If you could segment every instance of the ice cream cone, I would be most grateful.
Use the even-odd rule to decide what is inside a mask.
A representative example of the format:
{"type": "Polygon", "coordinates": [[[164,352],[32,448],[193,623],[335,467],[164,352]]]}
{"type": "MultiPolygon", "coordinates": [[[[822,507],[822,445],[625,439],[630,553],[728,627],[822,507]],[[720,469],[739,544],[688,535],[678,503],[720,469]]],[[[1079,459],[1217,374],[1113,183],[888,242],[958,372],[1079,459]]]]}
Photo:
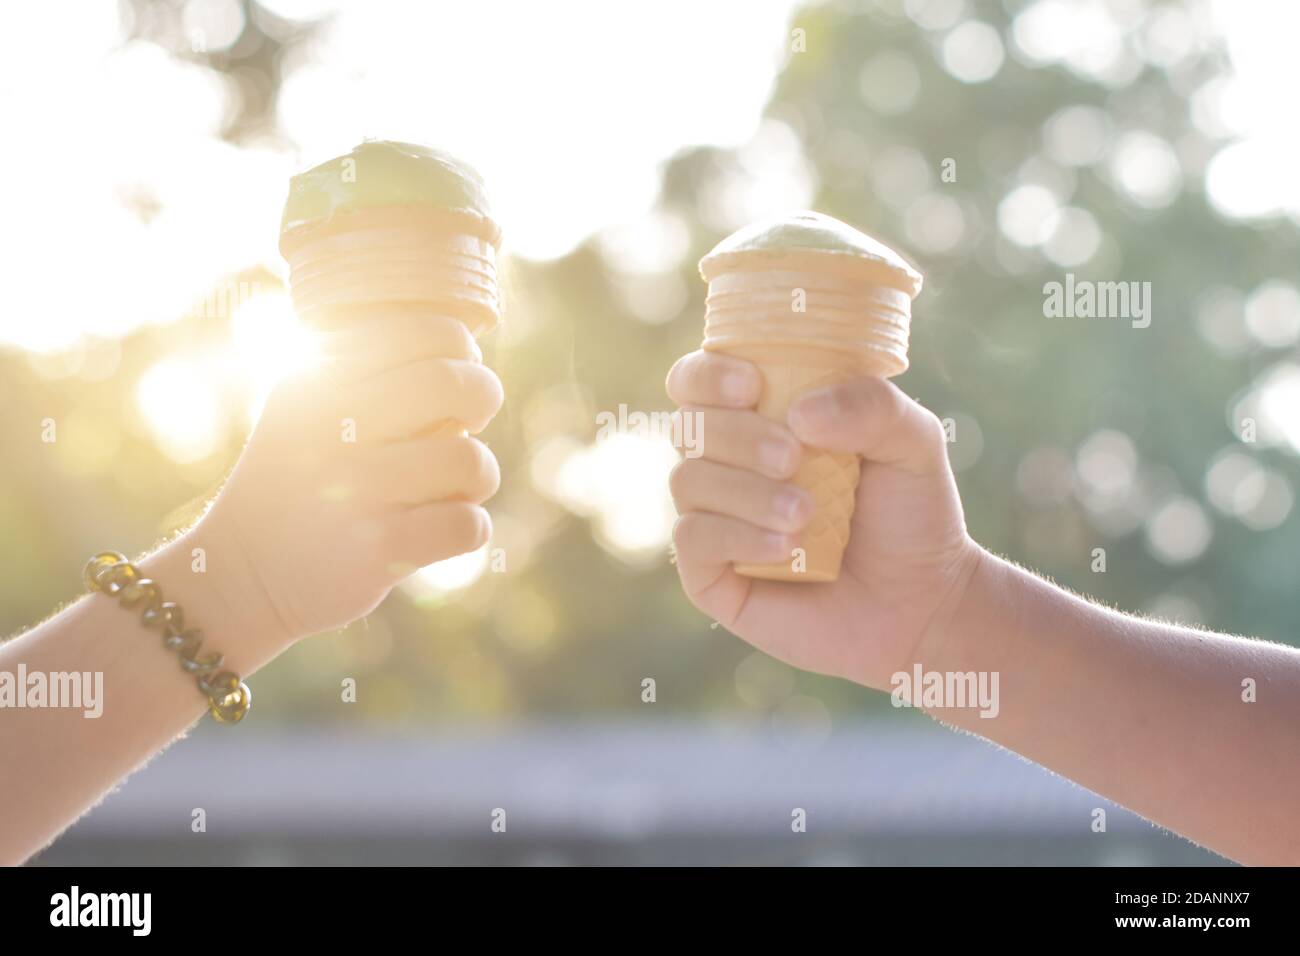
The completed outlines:
{"type": "Polygon", "coordinates": [[[315,326],[330,326],[364,314],[364,305],[408,306],[425,314],[447,316],[462,321],[477,336],[494,327],[500,316],[496,261],[500,232],[490,214],[482,182],[471,168],[447,155],[412,143],[369,142],[293,178],[284,212],[280,248],[290,267],[290,291],[300,319],[315,326]]]}
{"type": "MultiPolygon", "coordinates": [[[[920,290],[921,276],[893,251],[839,221],[810,212],[753,225],[727,238],[700,262],[700,270],[709,284],[704,349],[738,356],[756,364],[764,381],[758,411],[767,418],[785,423],[789,405],[806,391],[860,375],[892,376],[906,370],[911,301],[920,290]]],[[[736,572],[749,577],[783,581],[824,582],[837,580],[851,525],[860,468],[859,456],[806,448],[793,482],[813,494],[816,512],[807,527],[799,534],[790,560],[771,564],[736,564],[736,572]]]]}
{"type": "Polygon", "coordinates": [[[469,223],[443,211],[413,206],[355,210],[335,217],[327,224],[304,230],[281,241],[290,269],[290,289],[296,312],[304,322],[316,327],[330,327],[359,314],[357,307],[374,304],[405,305],[429,315],[442,315],[462,320],[474,335],[481,335],[498,324],[500,313],[495,247],[491,241],[468,231],[469,223]]]}

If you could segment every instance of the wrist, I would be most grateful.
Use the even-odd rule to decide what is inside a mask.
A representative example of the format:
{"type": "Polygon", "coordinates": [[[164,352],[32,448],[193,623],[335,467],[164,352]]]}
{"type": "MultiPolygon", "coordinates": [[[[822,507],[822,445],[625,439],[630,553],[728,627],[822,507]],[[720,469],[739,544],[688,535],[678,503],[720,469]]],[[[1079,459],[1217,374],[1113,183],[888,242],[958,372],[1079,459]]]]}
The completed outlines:
{"type": "Polygon", "coordinates": [[[226,667],[245,677],[287,649],[300,635],[294,634],[281,619],[237,537],[223,523],[209,514],[198,524],[138,563],[143,573],[157,581],[166,599],[182,606],[187,627],[197,628],[205,635],[205,646],[224,654],[226,667]]]}
{"type": "Polygon", "coordinates": [[[1007,574],[1010,567],[971,540],[954,587],[916,646],[915,659],[926,671],[944,673],[979,669],[978,663],[1001,658],[997,646],[1010,630],[1009,612],[1011,583],[1007,574]]]}

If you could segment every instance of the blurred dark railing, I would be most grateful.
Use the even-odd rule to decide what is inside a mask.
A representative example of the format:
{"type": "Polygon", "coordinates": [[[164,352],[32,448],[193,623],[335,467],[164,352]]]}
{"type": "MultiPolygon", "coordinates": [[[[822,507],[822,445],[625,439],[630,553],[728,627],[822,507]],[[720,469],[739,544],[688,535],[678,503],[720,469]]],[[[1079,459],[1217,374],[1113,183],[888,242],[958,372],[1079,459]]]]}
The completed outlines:
{"type": "Polygon", "coordinates": [[[37,864],[479,864],[856,864],[1207,865],[1223,861],[1056,776],[973,737],[955,735],[929,723],[883,720],[844,725],[828,736],[777,733],[768,728],[676,719],[456,728],[430,735],[228,730],[204,726],[145,768],[36,860],[37,864]],[[1106,833],[1091,832],[1095,807],[1107,810],[1106,833]],[[806,811],[806,833],[791,829],[796,809],[806,811]],[[191,832],[197,809],[204,811],[207,832],[191,832]],[[504,809],[505,832],[493,832],[494,813],[504,809]]]}

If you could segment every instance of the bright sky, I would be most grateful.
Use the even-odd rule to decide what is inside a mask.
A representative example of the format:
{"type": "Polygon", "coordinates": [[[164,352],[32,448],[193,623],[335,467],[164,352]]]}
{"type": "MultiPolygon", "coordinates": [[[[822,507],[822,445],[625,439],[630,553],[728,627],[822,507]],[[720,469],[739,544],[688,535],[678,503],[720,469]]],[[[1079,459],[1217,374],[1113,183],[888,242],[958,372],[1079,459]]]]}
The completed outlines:
{"type": "MultiPolygon", "coordinates": [[[[0,341],[40,351],[66,346],[87,330],[115,336],[145,321],[174,319],[231,270],[262,262],[279,269],[276,227],[290,174],[350,148],[365,137],[406,139],[436,144],[473,162],[488,181],[512,252],[537,259],[559,256],[600,228],[641,218],[656,199],[660,164],[690,143],[740,144],[753,134],[775,79],[793,0],[671,1],[651,4],[492,2],[269,2],[271,8],[300,15],[337,9],[335,21],[284,86],[280,121],[299,148],[295,155],[263,149],[236,150],[215,139],[227,101],[226,87],[211,71],[181,63],[145,42],[122,47],[115,4],[50,1],[11,9],[0,42],[0,124],[25,136],[4,152],[6,190],[0,191],[0,261],[22,284],[0,315],[0,341]],[[157,198],[162,214],[145,226],[124,206],[122,197],[140,193],[157,198]]],[[[242,14],[228,0],[197,0],[192,34],[212,50],[242,14]]]]}
{"type": "Polygon", "coordinates": [[[285,128],[308,158],[342,153],[364,137],[437,143],[472,162],[486,178],[512,247],[526,256],[542,258],[564,254],[598,226],[641,215],[658,195],[658,165],[688,143],[740,144],[752,134],[779,67],[792,0],[645,3],[409,3],[391,1],[345,5],[317,55],[317,64],[297,71],[285,86],[281,110],[285,128]]]}
{"type": "Polygon", "coordinates": [[[1245,3],[1240,0],[1214,0],[1215,17],[1223,31],[1235,75],[1212,91],[1219,118],[1227,132],[1240,138],[1218,153],[1207,170],[1207,187],[1213,201],[1226,211],[1243,215],[1264,215],[1281,209],[1300,224],[1300,179],[1295,170],[1296,157],[1300,155],[1300,111],[1295,100],[1300,87],[1300,57],[1296,57],[1295,40],[1300,34],[1300,4],[1291,0],[1245,3]]]}

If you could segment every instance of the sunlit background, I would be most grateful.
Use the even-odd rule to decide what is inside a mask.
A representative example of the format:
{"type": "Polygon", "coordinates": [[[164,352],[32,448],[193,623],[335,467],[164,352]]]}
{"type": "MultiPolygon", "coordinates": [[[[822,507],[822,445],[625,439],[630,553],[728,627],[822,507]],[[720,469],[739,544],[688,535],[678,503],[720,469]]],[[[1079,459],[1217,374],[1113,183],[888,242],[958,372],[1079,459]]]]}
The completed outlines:
{"type": "Polygon", "coordinates": [[[137,551],[193,518],[229,470],[274,381],[312,355],[283,288],[276,229],[289,175],[371,137],[426,141],[470,159],[489,181],[510,254],[507,323],[484,345],[510,396],[487,438],[503,463],[503,490],[492,506],[503,569],[484,551],[422,570],[368,620],[299,646],[254,679],[259,706],[241,749],[201,732],[132,783],[46,855],[48,860],[382,860],[415,846],[423,859],[909,862],[1209,862],[1210,857],[1134,823],[1103,838],[1088,834],[1090,797],[840,682],[797,673],[750,652],[683,601],[667,554],[673,514],[665,479],[676,457],[665,438],[630,434],[597,441],[598,412],[666,409],[661,380],[674,357],[699,345],[704,302],[694,262],[723,235],[761,214],[815,206],[904,248],[926,273],[904,387],[954,424],[952,455],[973,533],[986,545],[1118,607],[1294,643],[1297,457],[1300,453],[1300,141],[1299,4],[1125,0],[581,3],[133,0],[26,3],[8,8],[0,38],[0,116],[9,144],[0,157],[0,320],[2,619],[6,632],[34,622],[75,591],[83,557],[106,546],[137,551]],[[212,752],[265,777],[281,836],[258,831],[265,807],[232,809],[225,856],[185,841],[212,752]],[[1043,285],[1069,273],[1088,279],[1151,282],[1155,315],[1147,330],[1117,320],[1043,318],[1043,285]],[[364,756],[380,792],[337,791],[336,803],[310,810],[307,767],[283,771],[285,754],[315,753],[341,773],[364,756]],[[819,787],[833,825],[822,843],[790,843],[787,785],[796,765],[819,787]],[[507,791],[533,826],[518,844],[488,844],[487,813],[507,791]],[[387,818],[410,839],[321,830],[371,813],[387,818]],[[342,678],[358,679],[357,703],[338,701],[342,678]],[[658,702],[642,702],[644,678],[657,680],[658,702]],[[453,782],[425,792],[425,775],[453,782]]]}

